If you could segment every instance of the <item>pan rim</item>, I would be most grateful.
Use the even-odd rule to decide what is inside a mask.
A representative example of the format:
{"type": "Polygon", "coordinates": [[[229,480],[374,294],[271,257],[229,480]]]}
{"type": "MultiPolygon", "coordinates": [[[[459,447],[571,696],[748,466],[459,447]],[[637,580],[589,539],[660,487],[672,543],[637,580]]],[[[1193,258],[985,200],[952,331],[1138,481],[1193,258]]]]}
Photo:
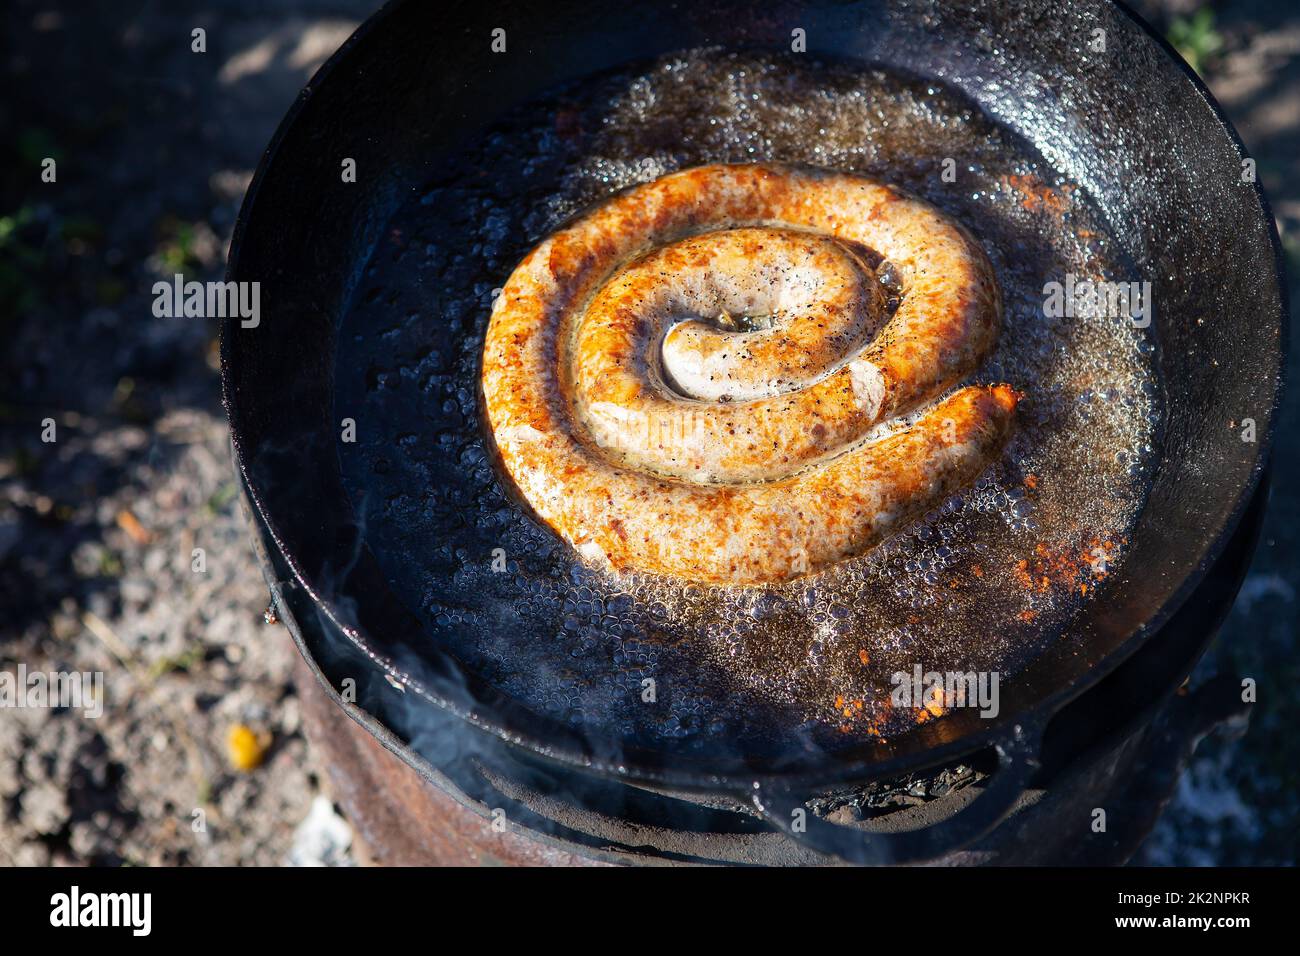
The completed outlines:
{"type": "MultiPolygon", "coordinates": [[[[1045,725],[1063,706],[1094,686],[1128,659],[1184,605],[1238,528],[1269,461],[1286,375],[1285,357],[1289,346],[1289,299],[1283,255],[1271,209],[1260,182],[1254,182],[1253,193],[1264,219],[1273,254],[1273,279],[1278,293],[1280,341],[1274,387],[1250,470],[1195,568],[1175,586],[1152,616],[1078,678],[1039,699],[1023,713],[1022,723],[1032,718],[1045,725]]],[[[432,704],[451,710],[473,727],[530,752],[572,767],[663,784],[689,786],[702,780],[721,785],[733,775],[708,773],[695,767],[638,765],[627,750],[616,764],[583,752],[556,747],[553,742],[497,722],[474,711],[460,712],[453,703],[424,694],[432,704]]],[[[853,757],[856,751],[824,756],[820,769],[768,772],[759,768],[737,768],[735,782],[762,776],[799,784],[886,777],[939,763],[992,746],[1004,723],[991,726],[919,752],[864,762],[853,757]]],[[[249,465],[248,452],[241,441],[240,410],[230,345],[233,322],[228,318],[222,323],[221,350],[222,398],[232,432],[235,465],[247,491],[248,498],[284,561],[313,600],[354,644],[374,657],[378,652],[374,641],[359,633],[350,633],[337,609],[306,576],[287,544],[249,465]]],[[[405,0],[392,0],[363,23],[318,70],[281,122],[264,152],[246,193],[234,227],[225,279],[234,280],[239,273],[243,240],[269,169],[311,97],[354,49],[405,4],[405,0]]],[[[1240,158],[1248,156],[1244,143],[1209,90],[1163,38],[1121,0],[1103,0],[1126,16],[1180,70],[1240,158]]],[[[376,658],[377,665],[398,673],[391,663],[376,658]]],[[[675,754],[668,759],[679,762],[688,758],[675,754]]]]}

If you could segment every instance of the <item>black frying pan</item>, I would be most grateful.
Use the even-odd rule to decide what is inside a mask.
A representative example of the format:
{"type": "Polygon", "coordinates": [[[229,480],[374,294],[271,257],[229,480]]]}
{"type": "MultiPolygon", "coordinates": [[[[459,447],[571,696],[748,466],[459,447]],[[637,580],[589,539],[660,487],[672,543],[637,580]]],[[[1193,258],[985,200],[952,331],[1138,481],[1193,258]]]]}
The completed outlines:
{"type": "MultiPolygon", "coordinates": [[[[232,244],[229,278],[262,283],[262,322],[255,330],[228,319],[222,337],[223,381],[238,465],[250,503],[276,554],[321,618],[405,688],[409,708],[439,708],[546,760],[655,785],[745,793],[777,823],[787,827],[800,793],[838,783],[893,777],[977,750],[994,748],[1002,764],[974,811],[960,814],[945,838],[960,842],[989,827],[1025,787],[1041,735],[1051,716],[1141,648],[1186,600],[1234,530],[1263,469],[1280,390],[1287,317],[1277,236],[1261,190],[1241,177],[1243,146],[1197,78],[1127,10],[1105,2],[1010,3],[661,4],[663,10],[593,3],[469,5],[449,10],[415,2],[391,4],[365,24],[323,68],[278,130],[249,189],[232,244]],[[394,211],[427,180],[439,157],[488,120],[562,82],[676,49],[705,46],[786,50],[792,25],[806,30],[809,54],[881,63],[916,76],[942,76],[1087,190],[1141,275],[1153,283],[1166,416],[1154,481],[1124,562],[1071,628],[1079,639],[1052,645],[1002,690],[1001,715],[988,721],[967,710],[867,750],[703,753],[675,739],[618,741],[545,720],[462,667],[391,589],[341,483],[334,385],[338,328],[372,250],[394,211]],[[507,28],[512,53],[492,56],[488,40],[494,27],[507,28]],[[1247,444],[1228,422],[1256,421],[1257,441],[1247,444]],[[362,174],[351,184],[340,178],[341,158],[353,158],[362,174]],[[1086,47],[1104,29],[1108,54],[1099,57],[1086,47]]],[[[806,840],[846,853],[833,827],[810,819],[806,840]]],[[[855,859],[880,859],[879,852],[849,849],[855,859]]]]}

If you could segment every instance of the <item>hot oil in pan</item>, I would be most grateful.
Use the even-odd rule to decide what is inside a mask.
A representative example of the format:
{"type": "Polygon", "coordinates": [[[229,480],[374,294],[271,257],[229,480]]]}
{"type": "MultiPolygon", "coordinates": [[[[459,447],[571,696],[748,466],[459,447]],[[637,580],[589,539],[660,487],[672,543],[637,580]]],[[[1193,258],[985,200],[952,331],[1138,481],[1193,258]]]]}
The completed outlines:
{"type": "Polygon", "coordinates": [[[335,411],[358,421],[358,444],[340,447],[343,472],[372,547],[399,593],[465,666],[539,712],[614,740],[770,752],[811,745],[830,748],[898,734],[940,715],[948,700],[891,706],[892,675],[901,671],[995,671],[1006,681],[1050,640],[1064,639],[1079,604],[1102,592],[1142,503],[1159,415],[1150,341],[1128,318],[1045,315],[1046,282],[1136,279],[1082,193],[1057,175],[1031,146],[987,119],[969,101],[944,88],[861,67],[812,65],[699,51],[574,86],[493,125],[445,166],[423,194],[399,211],[373,257],[340,337],[335,411]],[[971,228],[991,256],[1006,298],[1005,326],[996,353],[971,381],[1007,381],[1025,392],[1017,433],[1000,464],[966,492],[874,553],[818,576],[780,586],[729,590],[653,580],[615,580],[577,564],[567,546],[526,516],[490,461],[478,411],[478,359],[494,293],[528,249],[573,213],[621,188],[701,163],[762,160],[805,163],[874,175],[921,195],[971,228]]]}

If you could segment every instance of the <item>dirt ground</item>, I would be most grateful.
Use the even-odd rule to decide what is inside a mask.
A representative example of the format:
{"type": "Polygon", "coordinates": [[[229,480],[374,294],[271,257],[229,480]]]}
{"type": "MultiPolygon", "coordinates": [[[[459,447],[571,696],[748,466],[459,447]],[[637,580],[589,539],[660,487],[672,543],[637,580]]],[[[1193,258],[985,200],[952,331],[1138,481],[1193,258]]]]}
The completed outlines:
{"type": "MultiPolygon", "coordinates": [[[[353,0],[233,0],[219,4],[88,1],[74,15],[31,0],[10,0],[3,15],[0,176],[0,670],[104,672],[104,715],[92,721],[71,710],[0,710],[0,864],[218,864],[349,863],[349,830],[322,795],[321,772],[299,725],[299,708],[289,678],[294,651],[284,631],[261,621],[267,598],[237,503],[216,368],[216,322],[153,318],[151,283],[179,271],[199,280],[219,277],[237,208],[261,151],[302,84],[375,5],[353,0]],[[57,159],[57,186],[39,183],[40,160],[57,159]],[[191,30],[206,29],[207,52],[191,53],[191,30]],[[44,419],[54,419],[57,442],[41,441],[44,419]]],[[[1261,697],[1245,737],[1204,742],[1173,803],[1135,862],[1213,864],[1294,863],[1300,814],[1300,741],[1285,732],[1300,716],[1295,626],[1300,496],[1296,491],[1295,389],[1284,410],[1265,539],[1232,616],[1194,679],[1226,671],[1258,677],[1261,697]]],[[[1215,25],[1174,27],[1257,158],[1296,275],[1300,257],[1300,15],[1265,2],[1215,3],[1215,25]]],[[[1163,30],[1198,7],[1177,0],[1140,6],[1163,30]]]]}

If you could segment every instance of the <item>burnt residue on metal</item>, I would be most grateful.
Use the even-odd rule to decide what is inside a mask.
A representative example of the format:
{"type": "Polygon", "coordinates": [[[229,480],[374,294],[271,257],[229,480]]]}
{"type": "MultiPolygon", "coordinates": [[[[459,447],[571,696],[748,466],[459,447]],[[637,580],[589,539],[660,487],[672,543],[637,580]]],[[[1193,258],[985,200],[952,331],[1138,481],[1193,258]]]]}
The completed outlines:
{"type": "Polygon", "coordinates": [[[340,328],[335,411],[358,419],[358,447],[341,458],[344,477],[369,543],[397,592],[464,666],[539,713],[628,742],[670,738],[755,751],[837,747],[904,733],[942,710],[891,706],[891,675],[911,669],[996,671],[1006,680],[1060,633],[1122,557],[1126,534],[1140,507],[1159,413],[1149,339],[1125,317],[1044,315],[1044,284],[1068,278],[1128,281],[1136,278],[1081,189],[1052,169],[1034,149],[943,85],[845,63],[792,65],[762,57],[700,49],[574,85],[506,116],[456,155],[389,223],[340,328]],[[761,160],[806,163],[878,175],[950,211],[976,234],[993,261],[1006,298],[1006,324],[997,352],[973,381],[1008,381],[1025,392],[1018,433],[1002,462],[971,489],[875,553],[824,574],[783,586],[731,589],[606,576],[578,565],[566,546],[524,513],[495,469],[478,419],[478,356],[493,294],[525,251],[579,209],[621,188],[703,162],[761,160]]]}

